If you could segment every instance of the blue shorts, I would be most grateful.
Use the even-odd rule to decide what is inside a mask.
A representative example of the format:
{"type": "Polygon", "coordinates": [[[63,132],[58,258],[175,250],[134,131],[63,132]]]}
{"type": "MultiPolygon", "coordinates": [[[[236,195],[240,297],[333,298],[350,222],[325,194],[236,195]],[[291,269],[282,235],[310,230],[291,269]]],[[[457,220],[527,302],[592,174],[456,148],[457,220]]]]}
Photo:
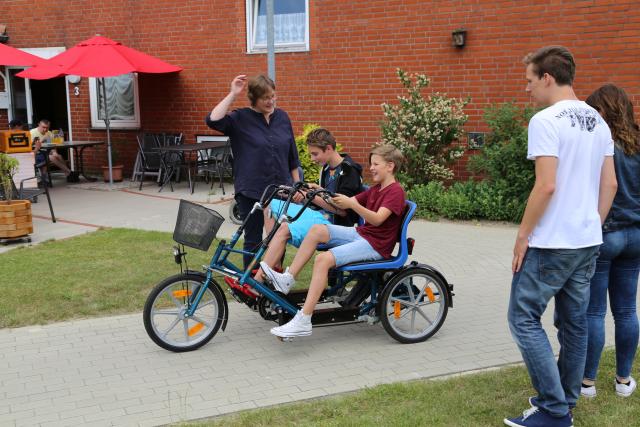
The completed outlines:
{"type": "Polygon", "coordinates": [[[328,224],[327,226],[330,238],[326,245],[332,249],[328,249],[333,255],[335,259],[337,267],[356,262],[381,260],[383,258],[363,237],[358,234],[355,227],[350,227],[328,224]]]}
{"type": "Polygon", "coordinates": [[[45,154],[39,151],[37,151],[35,157],[35,164],[39,164],[47,162],[46,161],[46,159],[45,154]]]}
{"type": "MultiPolygon", "coordinates": [[[[303,213],[295,222],[287,224],[291,235],[289,243],[296,247],[300,246],[304,238],[308,233],[311,227],[316,224],[331,224],[330,220],[326,217],[324,211],[318,211],[308,208],[303,213]]],[[[271,216],[275,218],[279,216],[281,210],[284,205],[284,201],[280,200],[272,200],[269,206],[271,210],[271,216]]],[[[291,203],[288,208],[287,215],[292,216],[296,215],[300,210],[302,205],[291,203]]]]}

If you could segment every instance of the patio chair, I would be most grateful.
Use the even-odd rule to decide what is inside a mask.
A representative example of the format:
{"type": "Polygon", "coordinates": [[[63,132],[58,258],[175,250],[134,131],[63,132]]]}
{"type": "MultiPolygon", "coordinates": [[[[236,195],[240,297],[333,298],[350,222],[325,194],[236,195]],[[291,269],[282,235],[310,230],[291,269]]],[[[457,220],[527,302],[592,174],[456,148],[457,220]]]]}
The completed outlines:
{"type": "Polygon", "coordinates": [[[162,163],[161,154],[158,150],[159,146],[155,137],[151,134],[146,133],[137,136],[137,143],[139,149],[133,176],[132,181],[138,176],[140,180],[139,190],[141,190],[145,176],[149,175],[157,177],[157,181],[160,182],[162,170],[162,163]]]}
{"type": "Polygon", "coordinates": [[[225,195],[224,178],[227,177],[231,178],[233,175],[233,158],[230,143],[228,142],[224,147],[210,149],[202,157],[202,162],[198,167],[198,171],[205,173],[205,179],[211,179],[211,189],[216,181],[216,179],[219,183],[219,186],[222,190],[222,194],[225,195]]]}

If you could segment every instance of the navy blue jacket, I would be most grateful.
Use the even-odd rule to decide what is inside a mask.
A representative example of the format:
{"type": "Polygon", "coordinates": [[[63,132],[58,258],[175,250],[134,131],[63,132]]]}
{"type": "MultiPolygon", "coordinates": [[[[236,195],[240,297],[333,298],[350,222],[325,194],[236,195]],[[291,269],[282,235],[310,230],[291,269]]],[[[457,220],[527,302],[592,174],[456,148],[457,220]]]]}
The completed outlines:
{"type": "Polygon", "coordinates": [[[603,226],[603,232],[613,231],[630,226],[640,226],[640,153],[630,156],[626,155],[616,144],[614,154],[615,171],[618,184],[618,188],[611,208],[603,226]]]}
{"type": "Polygon", "coordinates": [[[296,169],[299,165],[298,154],[291,123],[287,113],[280,109],[276,109],[271,115],[269,125],[261,113],[257,112],[250,108],[241,108],[226,115],[221,119],[213,122],[207,114],[206,124],[211,128],[221,132],[230,138],[234,161],[234,185],[236,194],[242,194],[248,198],[259,199],[266,186],[270,184],[292,184],[291,171],[296,169]]]}

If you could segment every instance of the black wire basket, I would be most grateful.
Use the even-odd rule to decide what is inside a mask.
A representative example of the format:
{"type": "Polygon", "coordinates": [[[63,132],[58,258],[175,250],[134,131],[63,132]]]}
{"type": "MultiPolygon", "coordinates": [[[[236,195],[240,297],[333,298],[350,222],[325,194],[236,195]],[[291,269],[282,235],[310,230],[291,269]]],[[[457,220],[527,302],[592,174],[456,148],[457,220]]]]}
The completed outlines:
{"type": "Polygon", "coordinates": [[[173,236],[174,241],[189,247],[204,251],[208,250],[220,227],[225,219],[217,212],[195,203],[184,200],[180,200],[179,210],[173,236]]]}

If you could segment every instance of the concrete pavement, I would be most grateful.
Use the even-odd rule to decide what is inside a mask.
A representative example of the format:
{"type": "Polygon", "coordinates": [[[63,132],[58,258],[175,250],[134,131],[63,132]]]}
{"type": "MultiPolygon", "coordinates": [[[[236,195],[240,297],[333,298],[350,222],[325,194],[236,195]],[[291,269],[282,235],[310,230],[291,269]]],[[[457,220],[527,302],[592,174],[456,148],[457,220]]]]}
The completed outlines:
{"type": "MultiPolygon", "coordinates": [[[[412,258],[437,267],[455,287],[454,306],[441,330],[424,344],[401,345],[388,336],[380,325],[369,326],[362,324],[333,327],[315,328],[312,336],[286,344],[278,341],[267,332],[274,325],[243,306],[230,301],[230,317],[226,332],[221,332],[207,345],[195,352],[176,354],[165,351],[153,344],[145,333],[140,312],[127,315],[0,330],[0,425],[58,426],[69,425],[157,425],[212,416],[247,409],[350,391],[377,384],[438,376],[520,362],[521,357],[509,334],[506,317],[510,280],[511,251],[516,229],[512,226],[481,225],[441,222],[413,221],[409,233],[417,240],[412,258]]],[[[173,229],[180,194],[163,192],[158,199],[157,187],[149,183],[143,195],[131,189],[107,192],[80,186],[53,187],[54,210],[61,220],[57,224],[41,219],[36,219],[34,241],[67,237],[103,226],[116,226],[169,231],[173,229]]],[[[218,196],[202,192],[189,197],[197,201],[213,203],[212,207],[226,216],[227,206],[218,196]]],[[[47,204],[39,203],[33,206],[34,214],[44,218],[48,216],[47,204]]],[[[235,228],[228,220],[218,234],[227,237],[235,228]]],[[[549,309],[544,321],[555,342],[549,309]]]]}

